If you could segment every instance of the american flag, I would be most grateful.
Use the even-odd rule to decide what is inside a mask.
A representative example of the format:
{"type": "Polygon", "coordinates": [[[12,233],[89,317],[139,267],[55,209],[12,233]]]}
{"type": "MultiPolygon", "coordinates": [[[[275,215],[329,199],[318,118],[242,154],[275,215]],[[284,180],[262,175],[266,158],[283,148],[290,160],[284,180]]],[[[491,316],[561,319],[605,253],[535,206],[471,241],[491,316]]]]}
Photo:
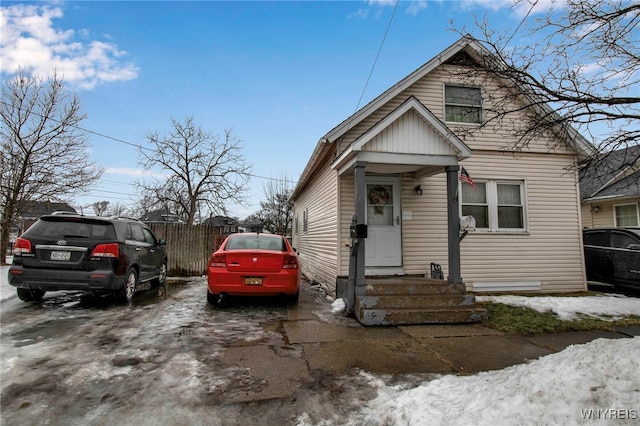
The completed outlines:
{"type": "Polygon", "coordinates": [[[464,167],[462,167],[461,170],[459,178],[461,182],[466,183],[470,185],[475,189],[476,187],[475,183],[468,173],[464,167]]]}

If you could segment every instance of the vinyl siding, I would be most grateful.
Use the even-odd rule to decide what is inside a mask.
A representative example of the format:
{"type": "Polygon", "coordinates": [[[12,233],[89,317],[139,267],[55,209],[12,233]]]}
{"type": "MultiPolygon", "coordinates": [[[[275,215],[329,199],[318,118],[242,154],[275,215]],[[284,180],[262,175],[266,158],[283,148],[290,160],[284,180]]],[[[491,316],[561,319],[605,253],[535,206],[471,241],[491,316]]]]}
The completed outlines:
{"type": "MultiPolygon", "coordinates": [[[[544,292],[580,291],[585,289],[580,228],[578,220],[577,188],[574,177],[567,170],[573,163],[572,156],[551,156],[543,154],[523,154],[516,158],[486,151],[478,154],[463,163],[475,180],[490,179],[521,180],[525,182],[525,200],[528,231],[523,233],[509,233],[476,231],[468,234],[461,244],[461,262],[462,276],[470,291],[474,282],[504,282],[505,289],[515,282],[540,282],[540,289],[544,292]]],[[[446,177],[444,173],[417,180],[406,174],[402,180],[403,244],[404,274],[429,274],[431,262],[441,265],[446,279],[448,267],[446,193],[446,177]],[[424,195],[417,196],[413,188],[419,183],[424,195]]],[[[340,269],[344,275],[348,272],[348,232],[353,212],[353,175],[341,176],[341,256],[340,269]]]]}
{"type": "MultiPolygon", "coordinates": [[[[461,163],[475,180],[523,180],[525,187],[526,232],[515,233],[477,231],[468,234],[461,244],[461,259],[462,277],[470,291],[475,283],[497,283],[506,290],[512,290],[522,284],[539,283],[541,292],[561,292],[580,291],[586,288],[583,263],[578,189],[576,176],[572,171],[575,165],[575,154],[566,146],[555,143],[552,137],[535,140],[521,150],[512,152],[516,142],[510,130],[519,123],[518,117],[510,117],[501,122],[502,127],[488,126],[474,130],[473,134],[464,133],[470,128],[447,123],[473,151],[472,157],[461,163]]],[[[441,264],[446,279],[448,272],[446,189],[446,176],[443,168],[442,173],[416,180],[411,174],[402,175],[403,247],[403,266],[405,274],[429,274],[431,262],[441,264]],[[424,195],[417,196],[413,188],[420,183],[424,195]]],[[[345,134],[338,144],[338,154],[352,142],[395,109],[410,96],[414,96],[444,122],[444,83],[456,84],[446,66],[441,66],[399,95],[345,134]]],[[[349,227],[354,210],[354,181],[352,172],[339,177],[339,208],[338,275],[348,274],[349,248],[349,227]]],[[[401,135],[397,122],[368,143],[362,150],[393,152],[417,152],[416,141],[421,138],[430,141],[427,128],[422,135],[401,135]],[[406,136],[407,142],[398,142],[406,136]]],[[[477,86],[486,87],[487,81],[477,86]]]]}
{"type": "Polygon", "coordinates": [[[618,205],[634,204],[635,203],[640,207],[640,197],[635,198],[629,198],[622,200],[600,201],[595,201],[583,204],[581,207],[582,215],[582,228],[598,228],[615,227],[615,212],[614,207],[618,205]],[[598,207],[598,211],[596,212],[592,210],[593,205],[598,207]]]}
{"type": "Polygon", "coordinates": [[[442,155],[456,155],[455,151],[451,145],[442,142],[442,137],[438,131],[428,123],[414,110],[411,110],[390,125],[379,134],[366,144],[362,150],[374,152],[397,153],[425,154],[442,155]]]}
{"type": "Polygon", "coordinates": [[[340,230],[340,239],[339,266],[338,275],[343,276],[348,276],[349,267],[350,245],[350,227],[355,210],[355,180],[353,174],[346,174],[340,177],[340,220],[339,224],[340,230]]]}
{"type": "Polygon", "coordinates": [[[337,275],[337,185],[337,173],[330,169],[328,162],[321,171],[310,183],[306,189],[294,202],[294,218],[298,217],[298,232],[293,234],[293,244],[299,254],[303,274],[311,280],[321,284],[329,293],[333,292],[337,275]],[[307,231],[303,232],[303,213],[306,209],[308,213],[307,231]]]}
{"type": "MultiPolygon", "coordinates": [[[[453,72],[453,66],[442,65],[400,94],[351,130],[342,139],[338,149],[340,153],[364,132],[381,120],[411,96],[415,97],[446,125],[459,135],[465,133],[464,142],[472,149],[492,150],[504,152],[513,148],[517,142],[513,135],[513,129],[518,127],[522,123],[521,116],[508,116],[495,123],[491,123],[481,129],[474,129],[475,125],[458,125],[454,123],[446,123],[444,115],[444,85],[449,84],[453,85],[460,84],[453,72]],[[472,133],[465,132],[472,129],[472,133]]],[[[562,144],[558,144],[556,139],[549,135],[543,140],[534,141],[523,148],[526,152],[548,153],[551,149],[554,154],[574,154],[569,148],[562,144]]],[[[475,85],[483,88],[484,108],[489,107],[485,103],[490,102],[486,93],[491,92],[491,96],[499,96],[501,90],[505,95],[509,94],[506,89],[499,89],[483,74],[479,73],[475,85]]],[[[474,82],[464,82],[469,86],[474,82]]],[[[519,107],[514,103],[513,108],[519,107]]]]}

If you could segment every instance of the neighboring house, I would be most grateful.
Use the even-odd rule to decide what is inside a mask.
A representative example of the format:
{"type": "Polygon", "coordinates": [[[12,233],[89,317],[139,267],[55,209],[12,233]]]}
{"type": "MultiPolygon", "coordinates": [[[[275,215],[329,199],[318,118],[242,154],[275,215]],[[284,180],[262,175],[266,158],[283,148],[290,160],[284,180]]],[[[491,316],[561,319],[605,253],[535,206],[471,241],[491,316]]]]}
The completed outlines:
{"type": "Polygon", "coordinates": [[[236,219],[224,216],[213,216],[215,217],[210,217],[203,221],[203,224],[214,226],[217,234],[225,236],[238,232],[238,222],[236,219]]]}
{"type": "Polygon", "coordinates": [[[31,202],[26,202],[14,218],[10,231],[12,235],[19,235],[26,231],[31,225],[37,221],[39,217],[45,215],[53,213],[57,211],[66,211],[76,213],[76,210],[66,203],[33,201],[31,202]]]}
{"type": "Polygon", "coordinates": [[[244,232],[242,233],[251,232],[258,232],[260,233],[264,232],[262,223],[256,220],[245,219],[242,223],[239,224],[238,228],[238,232],[244,232]]]}
{"type": "Polygon", "coordinates": [[[580,186],[582,206],[582,226],[586,228],[609,227],[640,227],[640,145],[636,145],[605,154],[590,161],[580,172],[580,186]]]}
{"type": "Polygon", "coordinates": [[[586,290],[582,248],[578,180],[575,170],[578,162],[593,154],[593,146],[572,130],[573,140],[538,140],[513,153],[515,142],[506,119],[499,125],[478,126],[490,112],[490,97],[486,95],[487,84],[493,84],[492,90],[517,90],[492,81],[479,68],[476,84],[460,80],[452,70],[473,62],[484,48],[472,38],[464,37],[386,91],[320,138],[293,192],[294,212],[293,244],[299,253],[304,275],[331,291],[347,277],[353,277],[350,267],[353,241],[349,235],[353,218],[368,226],[364,247],[364,270],[367,278],[429,276],[432,264],[439,265],[448,282],[463,282],[467,290],[567,292],[586,290]],[[459,242],[459,218],[470,215],[475,217],[476,229],[459,242]],[[461,165],[471,175],[476,187],[458,181],[461,165]]]}
{"type": "Polygon", "coordinates": [[[159,209],[157,210],[151,211],[144,214],[139,220],[145,223],[151,224],[152,223],[184,223],[177,214],[173,214],[167,209],[159,209]]]}

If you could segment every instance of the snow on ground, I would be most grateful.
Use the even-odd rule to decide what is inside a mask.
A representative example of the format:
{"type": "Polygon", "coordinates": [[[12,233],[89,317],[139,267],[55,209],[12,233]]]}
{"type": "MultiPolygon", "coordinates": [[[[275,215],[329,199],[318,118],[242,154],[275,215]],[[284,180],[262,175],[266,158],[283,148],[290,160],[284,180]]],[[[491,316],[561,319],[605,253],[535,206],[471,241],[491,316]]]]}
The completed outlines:
{"type": "Polygon", "coordinates": [[[534,297],[518,296],[476,296],[477,302],[491,302],[528,308],[541,312],[553,312],[562,320],[576,320],[580,314],[604,320],[614,320],[626,315],[633,315],[640,316],[640,299],[627,297],[615,294],[609,295],[602,295],[593,296],[559,297],[532,296],[534,297]]]}
{"type": "MultiPolygon", "coordinates": [[[[638,424],[640,417],[640,337],[615,339],[600,339],[581,345],[573,345],[560,352],[523,364],[497,371],[485,372],[467,376],[443,375],[417,385],[366,372],[359,373],[361,379],[378,389],[376,397],[352,410],[349,414],[319,424],[378,425],[469,424],[482,425],[513,424],[638,424]]],[[[542,296],[529,297],[509,296],[478,296],[478,300],[528,307],[540,311],[552,311],[562,319],[571,319],[581,314],[607,319],[624,315],[640,315],[640,299],[616,295],[600,295],[583,297],[564,297],[542,296]]],[[[3,265],[0,269],[0,302],[15,297],[15,289],[7,284],[8,267],[3,265]]],[[[338,299],[331,305],[333,314],[342,315],[345,303],[338,299]]],[[[309,414],[303,413],[295,420],[300,425],[311,425],[309,414]]]]}
{"type": "MultiPolygon", "coordinates": [[[[410,389],[404,384],[386,385],[382,378],[364,372],[360,374],[368,378],[370,384],[378,388],[377,397],[369,401],[357,412],[353,412],[345,419],[340,419],[340,424],[351,425],[488,425],[557,424],[563,425],[582,424],[638,424],[640,417],[640,359],[640,337],[625,339],[599,339],[586,344],[570,346],[561,352],[543,357],[529,363],[495,371],[480,373],[470,376],[444,375],[410,389]]],[[[298,425],[310,425],[308,416],[304,414],[298,418],[298,425]]]]}
{"type": "MultiPolygon", "coordinates": [[[[407,390],[407,384],[386,385],[382,377],[361,372],[378,390],[378,396],[340,423],[351,425],[367,424],[378,425],[453,425],[552,424],[639,424],[640,414],[640,337],[624,339],[600,339],[581,345],[573,345],[560,352],[523,364],[496,371],[484,372],[468,376],[444,375],[407,390]]],[[[617,295],[599,295],[586,297],[518,296],[477,296],[477,300],[526,307],[542,312],[551,311],[563,319],[575,319],[581,314],[604,319],[629,315],[640,315],[640,299],[617,295]]],[[[332,304],[333,312],[339,312],[344,304],[340,299],[332,304]]],[[[302,415],[298,420],[300,425],[308,425],[308,416],[302,415]]]]}
{"type": "MultiPolygon", "coordinates": [[[[0,266],[0,301],[2,301],[13,297],[17,297],[15,288],[8,284],[8,274],[9,266],[8,265],[4,266],[0,266]]],[[[7,255],[7,263],[12,263],[12,257],[7,255]]]]}

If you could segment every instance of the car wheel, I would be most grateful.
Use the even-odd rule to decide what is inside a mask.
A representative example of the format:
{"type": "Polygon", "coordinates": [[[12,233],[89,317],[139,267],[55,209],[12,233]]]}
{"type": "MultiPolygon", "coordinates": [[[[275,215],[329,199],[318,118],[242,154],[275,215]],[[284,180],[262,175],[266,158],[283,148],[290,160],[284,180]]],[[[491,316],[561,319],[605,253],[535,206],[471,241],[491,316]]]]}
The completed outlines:
{"type": "Polygon", "coordinates": [[[217,294],[210,293],[208,289],[207,291],[207,300],[208,304],[215,306],[218,305],[219,297],[219,295],[217,294]]]}
{"type": "Polygon", "coordinates": [[[153,285],[155,286],[159,286],[164,285],[167,277],[167,266],[166,262],[160,266],[158,276],[157,278],[153,280],[153,285]]]}
{"type": "Polygon", "coordinates": [[[287,295],[287,302],[294,305],[298,303],[299,297],[299,289],[295,294],[291,295],[287,295]]]}
{"type": "Polygon", "coordinates": [[[25,302],[29,302],[33,301],[38,302],[42,301],[45,291],[36,289],[17,288],[17,295],[19,299],[25,302]]]}
{"type": "Polygon", "coordinates": [[[130,303],[132,302],[137,288],[137,282],[138,278],[136,270],[134,268],[130,268],[127,273],[124,286],[122,290],[122,294],[125,300],[130,303]]]}

